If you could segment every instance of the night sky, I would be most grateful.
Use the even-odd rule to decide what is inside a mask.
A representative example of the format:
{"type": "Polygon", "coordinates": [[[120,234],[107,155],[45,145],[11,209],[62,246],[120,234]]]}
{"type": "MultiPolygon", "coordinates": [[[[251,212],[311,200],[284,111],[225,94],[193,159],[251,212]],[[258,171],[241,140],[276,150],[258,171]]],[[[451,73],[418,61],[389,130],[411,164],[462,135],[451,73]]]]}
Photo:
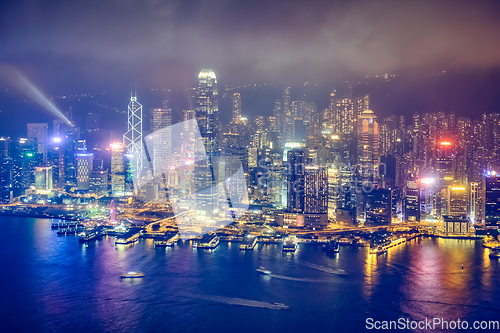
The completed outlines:
{"type": "MultiPolygon", "coordinates": [[[[426,112],[454,109],[459,114],[466,114],[473,104],[482,109],[470,113],[495,111],[500,62],[500,3],[493,1],[234,1],[227,0],[193,1],[120,0],[110,1],[20,1],[3,1],[0,7],[1,24],[0,47],[0,89],[16,89],[3,70],[6,66],[17,69],[49,96],[86,93],[98,94],[105,91],[111,97],[106,103],[125,109],[131,82],[137,84],[139,89],[164,88],[181,90],[195,85],[197,72],[203,68],[214,68],[222,85],[235,85],[253,83],[281,84],[287,81],[321,83],[325,92],[342,82],[385,73],[396,73],[404,76],[390,96],[385,91],[374,98],[380,110],[376,112],[385,117],[405,107],[402,113],[421,109],[426,112]],[[438,79],[430,83],[435,94],[430,91],[426,75],[443,71],[462,74],[462,81],[438,79]],[[483,95],[480,103],[468,99],[483,95]],[[428,110],[431,102],[437,110],[428,110]]],[[[269,113],[273,98],[280,98],[279,93],[262,107],[247,105],[247,114],[269,113]]],[[[2,94],[1,115],[8,114],[11,103],[4,100],[13,96],[2,94]]],[[[36,115],[29,121],[38,121],[36,115]]],[[[319,104],[328,102],[326,97],[319,104]]]]}

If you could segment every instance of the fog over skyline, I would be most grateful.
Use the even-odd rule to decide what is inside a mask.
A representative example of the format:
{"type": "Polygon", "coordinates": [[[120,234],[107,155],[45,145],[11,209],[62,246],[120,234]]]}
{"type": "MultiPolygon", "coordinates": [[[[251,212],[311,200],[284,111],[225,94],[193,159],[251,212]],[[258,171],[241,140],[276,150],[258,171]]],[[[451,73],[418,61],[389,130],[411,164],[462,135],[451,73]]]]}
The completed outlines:
{"type": "Polygon", "coordinates": [[[500,6],[492,1],[314,1],[255,1],[249,2],[227,1],[160,1],[150,0],[66,2],[25,0],[1,4],[2,32],[0,39],[0,62],[16,67],[36,82],[52,89],[84,89],[137,82],[160,87],[185,87],[194,85],[196,72],[203,68],[213,68],[225,82],[236,83],[295,80],[327,80],[332,78],[371,75],[404,70],[485,69],[500,66],[500,6]]]}

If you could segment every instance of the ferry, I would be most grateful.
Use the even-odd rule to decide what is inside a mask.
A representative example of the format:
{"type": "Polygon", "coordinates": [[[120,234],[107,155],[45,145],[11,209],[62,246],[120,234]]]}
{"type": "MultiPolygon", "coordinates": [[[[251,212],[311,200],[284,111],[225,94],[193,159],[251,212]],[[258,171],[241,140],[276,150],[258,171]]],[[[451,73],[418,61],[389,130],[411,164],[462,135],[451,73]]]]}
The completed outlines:
{"type": "Polygon", "coordinates": [[[142,278],[146,275],[144,273],[140,272],[130,272],[120,275],[120,278],[124,279],[129,278],[142,278]]]}
{"type": "Polygon", "coordinates": [[[81,224],[77,222],[62,222],[60,223],[52,223],[51,225],[51,229],[55,230],[56,229],[63,229],[72,228],[76,228],[79,226],[81,226],[81,224]]]}
{"type": "Polygon", "coordinates": [[[283,252],[295,252],[297,248],[297,242],[298,244],[296,237],[289,237],[285,239],[283,245],[283,252]]]}
{"type": "Polygon", "coordinates": [[[173,247],[175,243],[169,240],[154,240],[154,246],[157,247],[173,247]]]}
{"type": "Polygon", "coordinates": [[[375,247],[371,247],[370,250],[370,254],[382,254],[387,252],[387,248],[386,250],[385,246],[377,246],[375,247]]]}
{"type": "Polygon", "coordinates": [[[158,239],[154,240],[154,246],[157,247],[173,247],[175,244],[180,238],[179,234],[176,235],[172,237],[168,237],[168,236],[158,239]]]}
{"type": "Polygon", "coordinates": [[[57,235],[73,235],[77,234],[79,230],[75,228],[63,228],[65,229],[60,229],[57,231],[57,235]]]}
{"type": "Polygon", "coordinates": [[[353,241],[351,239],[347,238],[340,238],[338,241],[339,245],[352,245],[353,241]]]}
{"type": "Polygon", "coordinates": [[[99,238],[104,235],[98,231],[97,231],[91,230],[93,231],[86,232],[82,232],[79,236],[79,242],[85,243],[99,239],[99,238]]]}
{"type": "Polygon", "coordinates": [[[266,275],[270,275],[271,273],[272,272],[266,269],[262,266],[259,268],[255,270],[259,272],[262,274],[266,275]]]}
{"type": "Polygon", "coordinates": [[[333,253],[338,253],[340,248],[338,240],[335,238],[333,238],[329,240],[329,241],[326,245],[326,252],[333,253]]]}
{"type": "Polygon", "coordinates": [[[258,241],[258,237],[250,235],[243,239],[241,244],[240,245],[240,250],[253,250],[256,245],[258,241]]]}
{"type": "Polygon", "coordinates": [[[216,234],[207,234],[200,239],[197,244],[197,248],[200,249],[215,249],[219,244],[220,239],[219,238],[216,234]]]}
{"type": "Polygon", "coordinates": [[[374,244],[376,245],[371,247],[370,252],[372,254],[381,254],[387,252],[387,249],[394,247],[398,245],[406,243],[406,238],[401,237],[401,238],[396,239],[391,241],[392,240],[387,240],[384,242],[380,244],[374,244]]]}
{"type": "Polygon", "coordinates": [[[491,249],[491,253],[489,255],[490,259],[500,259],[500,247],[496,247],[491,249]]]}
{"type": "Polygon", "coordinates": [[[115,240],[115,244],[117,244],[124,245],[133,243],[138,242],[139,238],[139,234],[138,233],[126,238],[118,238],[115,240]]]}

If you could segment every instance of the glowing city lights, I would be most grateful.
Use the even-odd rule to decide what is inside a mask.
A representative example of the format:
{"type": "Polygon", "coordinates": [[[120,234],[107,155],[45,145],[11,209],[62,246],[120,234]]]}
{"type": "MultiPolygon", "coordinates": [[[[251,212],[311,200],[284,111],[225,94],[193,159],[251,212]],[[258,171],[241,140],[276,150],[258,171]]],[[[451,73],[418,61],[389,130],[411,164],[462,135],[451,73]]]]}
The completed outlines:
{"type": "Polygon", "coordinates": [[[119,149],[123,148],[123,144],[118,142],[117,142],[110,144],[110,147],[113,149],[119,149]]]}
{"type": "Polygon", "coordinates": [[[433,178],[424,178],[419,181],[423,184],[430,185],[428,184],[433,184],[435,181],[435,179],[433,178]]]}
{"type": "Polygon", "coordinates": [[[466,189],[465,187],[459,186],[455,186],[451,187],[451,190],[454,191],[465,191],[466,189]]]}

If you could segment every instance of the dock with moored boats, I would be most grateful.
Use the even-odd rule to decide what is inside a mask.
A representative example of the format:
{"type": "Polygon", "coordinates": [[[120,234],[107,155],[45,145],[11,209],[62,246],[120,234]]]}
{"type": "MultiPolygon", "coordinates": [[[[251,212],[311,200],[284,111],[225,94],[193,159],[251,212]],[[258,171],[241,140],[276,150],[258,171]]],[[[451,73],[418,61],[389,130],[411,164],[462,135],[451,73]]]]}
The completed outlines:
{"type": "Polygon", "coordinates": [[[206,235],[205,235],[196,243],[196,247],[199,249],[215,249],[219,244],[219,238],[216,233],[211,233],[206,235]]]}
{"type": "Polygon", "coordinates": [[[242,241],[240,245],[240,250],[253,250],[256,245],[258,242],[258,237],[254,235],[247,235],[242,241]]]}
{"type": "Polygon", "coordinates": [[[154,246],[157,247],[173,247],[177,242],[180,238],[180,235],[177,233],[169,233],[171,234],[167,234],[164,236],[158,237],[154,239],[154,246]]]}
{"type": "Polygon", "coordinates": [[[140,228],[130,228],[126,233],[120,236],[117,236],[115,240],[115,245],[125,245],[135,243],[139,241],[139,238],[141,234],[142,229],[140,228]]]}

